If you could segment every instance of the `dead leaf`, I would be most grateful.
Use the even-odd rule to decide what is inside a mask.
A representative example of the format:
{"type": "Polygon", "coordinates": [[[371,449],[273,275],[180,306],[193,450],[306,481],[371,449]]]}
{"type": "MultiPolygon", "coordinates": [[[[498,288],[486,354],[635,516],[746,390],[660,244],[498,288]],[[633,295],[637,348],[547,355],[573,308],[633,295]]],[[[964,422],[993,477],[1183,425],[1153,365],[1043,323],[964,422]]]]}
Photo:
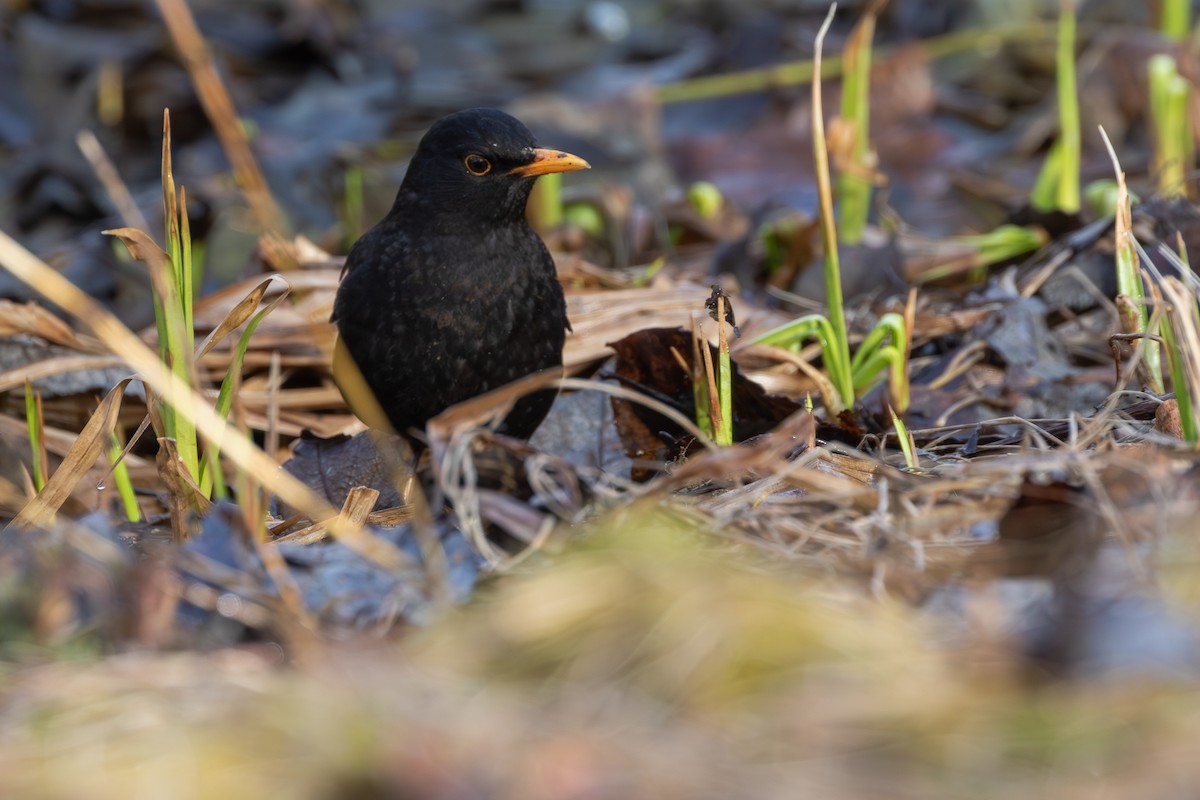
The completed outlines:
{"type": "MultiPolygon", "coordinates": [[[[690,375],[692,354],[691,336],[682,329],[656,328],[640,331],[609,345],[618,354],[614,370],[618,378],[676,409],[690,420],[695,418],[695,405],[690,375]],[[680,365],[676,353],[685,355],[686,369],[680,365]]],[[[685,450],[691,439],[678,425],[661,414],[632,403],[614,398],[612,402],[615,420],[626,452],[632,459],[649,458],[660,463],[674,460],[685,450]]],[[[761,386],[745,377],[735,362],[731,361],[733,369],[733,441],[742,441],[770,430],[801,407],[788,398],[767,394],[761,386]]],[[[657,470],[635,471],[635,479],[649,479],[657,470]]]]}

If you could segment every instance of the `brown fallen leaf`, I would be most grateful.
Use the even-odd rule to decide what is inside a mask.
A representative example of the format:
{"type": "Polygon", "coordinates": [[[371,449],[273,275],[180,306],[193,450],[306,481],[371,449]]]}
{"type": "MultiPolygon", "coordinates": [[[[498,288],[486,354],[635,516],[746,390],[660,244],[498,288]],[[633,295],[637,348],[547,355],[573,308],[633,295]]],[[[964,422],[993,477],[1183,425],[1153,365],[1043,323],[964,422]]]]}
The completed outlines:
{"type": "MultiPolygon", "coordinates": [[[[691,335],[680,328],[652,328],[635,333],[609,345],[617,354],[614,372],[619,380],[642,391],[674,408],[689,419],[695,419],[695,403],[690,375],[693,348],[691,335]]],[[[647,459],[659,463],[670,462],[686,451],[692,439],[681,427],[663,415],[636,404],[614,398],[612,402],[617,427],[627,454],[633,459],[647,459]]],[[[733,369],[733,441],[742,441],[770,430],[799,409],[800,405],[787,398],[767,394],[762,387],[744,376],[735,362],[731,362],[733,369]]],[[[657,467],[635,470],[634,479],[645,480],[657,473],[657,467]]]]}
{"type": "Polygon", "coordinates": [[[1172,397],[1163,401],[1156,410],[1154,420],[1154,429],[1158,432],[1179,439],[1183,438],[1182,426],[1178,401],[1172,397]]]}

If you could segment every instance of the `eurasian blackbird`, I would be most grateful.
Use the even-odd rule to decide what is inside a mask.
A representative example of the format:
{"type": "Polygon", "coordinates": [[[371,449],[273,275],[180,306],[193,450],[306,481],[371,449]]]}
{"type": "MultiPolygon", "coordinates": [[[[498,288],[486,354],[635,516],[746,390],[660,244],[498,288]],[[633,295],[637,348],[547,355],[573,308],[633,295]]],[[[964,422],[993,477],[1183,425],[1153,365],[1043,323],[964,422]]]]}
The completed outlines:
{"type": "MultiPolygon", "coordinates": [[[[450,406],[540,370],[560,365],[567,321],[564,295],[550,253],[526,220],[524,209],[537,175],[589,168],[587,161],[566,152],[538,148],[527,126],[498,109],[472,109],[448,115],[434,124],[419,143],[390,213],[351,247],[331,315],[340,335],[334,358],[334,375],[351,408],[370,426],[408,434],[450,406]]],[[[523,439],[531,435],[547,413],[555,393],[543,390],[520,399],[506,418],[500,430],[523,439]]]]}

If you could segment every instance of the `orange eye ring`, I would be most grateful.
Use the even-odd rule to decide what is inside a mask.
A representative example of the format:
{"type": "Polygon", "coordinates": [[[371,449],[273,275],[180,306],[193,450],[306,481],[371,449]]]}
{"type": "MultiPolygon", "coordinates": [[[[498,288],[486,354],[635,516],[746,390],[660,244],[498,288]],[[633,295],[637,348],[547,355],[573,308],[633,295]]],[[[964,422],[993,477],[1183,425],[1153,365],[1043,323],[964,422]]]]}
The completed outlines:
{"type": "Polygon", "coordinates": [[[476,176],[482,176],[488,174],[492,168],[491,162],[486,158],[477,154],[469,154],[464,160],[464,164],[469,172],[476,176]]]}

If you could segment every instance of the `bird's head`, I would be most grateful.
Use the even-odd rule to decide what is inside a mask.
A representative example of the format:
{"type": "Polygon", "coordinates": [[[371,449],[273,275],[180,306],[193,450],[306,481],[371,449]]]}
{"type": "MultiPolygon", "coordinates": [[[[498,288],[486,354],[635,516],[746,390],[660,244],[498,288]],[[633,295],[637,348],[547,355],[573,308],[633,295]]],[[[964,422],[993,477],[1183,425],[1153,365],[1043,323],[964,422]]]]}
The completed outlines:
{"type": "Polygon", "coordinates": [[[539,175],[590,168],[585,160],[567,152],[537,147],[533,135],[525,125],[507,113],[493,109],[471,109],[448,115],[434,124],[422,139],[411,161],[397,203],[452,210],[456,217],[466,216],[483,221],[519,220],[524,217],[526,203],[535,178],[539,175]]]}

